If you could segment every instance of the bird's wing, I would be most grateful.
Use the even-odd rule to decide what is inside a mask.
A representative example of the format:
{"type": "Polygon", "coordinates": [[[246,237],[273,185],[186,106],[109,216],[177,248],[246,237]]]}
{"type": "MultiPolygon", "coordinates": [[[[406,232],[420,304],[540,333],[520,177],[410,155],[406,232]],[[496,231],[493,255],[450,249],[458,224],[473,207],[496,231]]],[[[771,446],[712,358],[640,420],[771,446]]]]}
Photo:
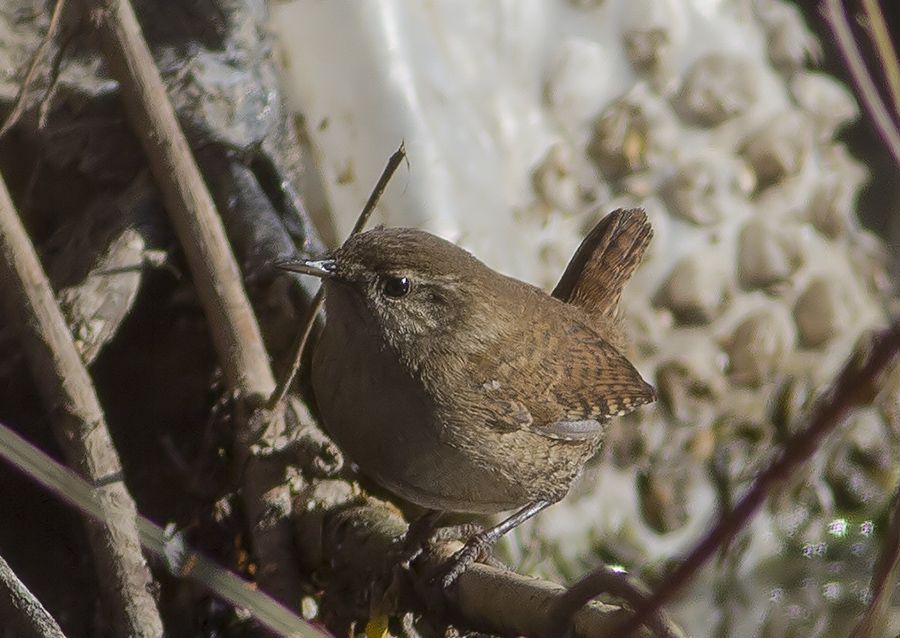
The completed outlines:
{"type": "Polygon", "coordinates": [[[622,290],[641,260],[652,237],[652,228],[643,209],[619,209],[607,215],[594,227],[578,248],[553,292],[552,296],[564,302],[580,307],[590,314],[611,316],[615,313],[622,290]]]}
{"type": "Polygon", "coordinates": [[[623,415],[655,399],[655,393],[625,357],[591,328],[578,321],[569,323],[561,333],[547,337],[547,342],[514,354],[503,353],[490,365],[482,365],[477,382],[487,409],[489,422],[500,430],[526,429],[551,438],[567,440],[586,440],[598,438],[603,424],[610,417],[623,415]]]}

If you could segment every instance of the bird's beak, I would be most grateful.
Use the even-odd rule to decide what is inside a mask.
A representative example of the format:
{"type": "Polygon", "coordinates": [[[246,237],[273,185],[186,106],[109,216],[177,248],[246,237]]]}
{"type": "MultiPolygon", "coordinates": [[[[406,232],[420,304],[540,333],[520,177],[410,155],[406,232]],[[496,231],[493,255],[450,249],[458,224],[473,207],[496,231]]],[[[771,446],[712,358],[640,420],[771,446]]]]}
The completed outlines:
{"type": "Polygon", "coordinates": [[[310,275],[323,279],[334,277],[337,265],[334,259],[311,260],[287,260],[273,264],[276,268],[287,271],[310,275]]]}

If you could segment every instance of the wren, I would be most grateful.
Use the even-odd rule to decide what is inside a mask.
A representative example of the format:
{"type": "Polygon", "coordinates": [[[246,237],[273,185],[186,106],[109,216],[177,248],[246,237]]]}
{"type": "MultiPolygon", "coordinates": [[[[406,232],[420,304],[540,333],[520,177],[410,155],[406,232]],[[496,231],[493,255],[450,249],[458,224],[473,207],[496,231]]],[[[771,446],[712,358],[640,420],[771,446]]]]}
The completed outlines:
{"type": "Polygon", "coordinates": [[[326,323],[313,356],[311,380],[315,399],[326,430],[362,472],[400,497],[433,511],[484,514],[515,511],[500,524],[470,539],[447,574],[448,583],[507,531],[564,497],[589,458],[598,451],[607,421],[655,400],[654,392],[623,354],[625,343],[617,311],[621,290],[639,263],[653,233],[643,210],[617,210],[603,218],[579,247],[552,294],[492,270],[463,249],[423,231],[406,228],[380,228],[355,235],[324,259],[283,262],[277,267],[322,278],[325,285],[326,323]]]}

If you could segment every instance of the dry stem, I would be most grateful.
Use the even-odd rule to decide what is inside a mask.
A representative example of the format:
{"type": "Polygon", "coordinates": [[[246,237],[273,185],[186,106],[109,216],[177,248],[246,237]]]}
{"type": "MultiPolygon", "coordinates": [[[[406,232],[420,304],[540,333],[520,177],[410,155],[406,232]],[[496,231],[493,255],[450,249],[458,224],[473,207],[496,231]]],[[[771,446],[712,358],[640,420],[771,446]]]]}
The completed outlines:
{"type": "MultiPolygon", "coordinates": [[[[21,85],[13,107],[0,129],[0,140],[4,137],[15,125],[28,108],[28,96],[39,73],[45,66],[45,59],[48,50],[57,38],[63,21],[62,19],[67,0],[57,0],[53,10],[47,31],[32,59],[21,85]]],[[[59,56],[60,51],[58,47],[55,56],[59,56]]],[[[49,66],[54,67],[56,62],[52,62],[49,66]]]]}
{"type": "MultiPolygon", "coordinates": [[[[164,559],[183,578],[189,578],[201,584],[229,603],[248,610],[261,624],[279,634],[296,638],[322,638],[324,634],[304,621],[295,614],[241,578],[183,544],[169,537],[162,529],[146,518],[138,515],[137,524],[141,542],[146,550],[164,559]]],[[[39,449],[0,423],[0,455],[36,482],[83,513],[96,519],[103,517],[103,512],[93,498],[91,486],[67,468],[59,464],[39,449]]],[[[0,601],[0,618],[4,618],[2,611],[2,601],[0,601]]]]}
{"type": "Polygon", "coordinates": [[[875,566],[870,587],[870,601],[865,612],[849,638],[873,638],[887,634],[885,624],[895,585],[900,577],[900,487],[894,495],[891,519],[882,543],[882,550],[875,566]]]}
{"type": "Polygon", "coordinates": [[[782,452],[758,477],[732,510],[722,515],[717,523],[669,575],[647,602],[637,610],[633,618],[623,627],[621,635],[626,637],[674,596],[719,549],[727,545],[758,511],[767,498],[818,450],[824,437],[838,427],[851,409],[871,401],[878,391],[880,382],[900,351],[900,323],[896,323],[875,337],[863,349],[856,352],[845,366],[832,386],[816,403],[805,427],[799,429],[786,443],[782,452]]]}
{"type": "MultiPolygon", "coordinates": [[[[297,373],[317,316],[323,304],[324,298],[324,289],[321,284],[311,303],[307,317],[299,333],[292,350],[291,362],[287,372],[269,400],[267,409],[275,409],[282,400],[293,382],[297,373]]],[[[401,141],[400,147],[391,156],[352,229],[348,238],[362,231],[373,213],[376,205],[401,161],[406,157],[404,145],[401,141]]]]}
{"type": "Polygon", "coordinates": [[[156,605],[148,589],[151,577],[140,548],[135,521],[136,507],[122,480],[121,465],[107,428],[105,418],[89,375],[77,351],[43,269],[18,217],[4,182],[0,178],[0,289],[8,316],[19,328],[27,361],[52,421],[55,435],[70,465],[95,486],[95,497],[104,513],[100,521],[87,520],[88,537],[94,557],[99,587],[119,635],[144,636],[162,636],[162,625],[156,605]]]}
{"type": "Polygon", "coordinates": [[[890,116],[866,67],[841,4],[840,0],[824,0],[822,11],[832,30],[862,99],[884,142],[896,161],[900,165],[900,132],[890,116]]]}
{"type": "Polygon", "coordinates": [[[900,117],[900,64],[883,14],[877,0],[862,0],[862,5],[870,27],[870,34],[887,81],[889,91],[893,105],[895,115],[900,117]]]}
{"type": "Polygon", "coordinates": [[[23,638],[66,638],[56,622],[39,601],[25,586],[18,578],[4,559],[0,556],[0,618],[4,619],[7,631],[11,630],[23,638]]]}
{"type": "Polygon", "coordinates": [[[289,489],[277,464],[265,462],[258,452],[272,448],[284,429],[283,412],[261,409],[276,387],[258,325],[241,282],[241,276],[220,219],[179,124],[132,7],[128,0],[82,0],[90,21],[97,30],[104,54],[118,83],[134,133],[139,137],[192,273],[227,383],[240,396],[235,441],[236,466],[242,480],[242,497],[255,552],[260,565],[259,580],[270,593],[290,604],[296,604],[302,595],[287,523],[290,502],[289,489]]]}

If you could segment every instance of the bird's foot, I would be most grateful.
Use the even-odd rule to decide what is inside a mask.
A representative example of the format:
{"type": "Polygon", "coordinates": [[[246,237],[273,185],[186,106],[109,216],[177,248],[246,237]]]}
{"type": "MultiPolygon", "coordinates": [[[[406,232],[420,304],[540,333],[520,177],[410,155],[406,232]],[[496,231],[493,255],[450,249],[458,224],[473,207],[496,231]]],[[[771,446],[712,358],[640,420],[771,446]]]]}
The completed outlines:
{"type": "Polygon", "coordinates": [[[472,563],[490,558],[490,550],[499,538],[556,501],[542,499],[529,504],[490,529],[476,533],[469,538],[464,547],[455,554],[441,571],[440,582],[444,589],[451,587],[458,578],[472,563]]]}
{"type": "Polygon", "coordinates": [[[496,562],[491,557],[491,550],[496,540],[493,535],[480,530],[471,536],[464,546],[448,559],[439,572],[435,579],[441,586],[445,590],[452,586],[456,581],[473,563],[488,560],[492,563],[496,562]]]}
{"type": "Polygon", "coordinates": [[[408,566],[425,552],[439,544],[454,541],[464,541],[482,532],[484,528],[477,524],[463,524],[437,527],[437,515],[427,514],[412,523],[403,539],[400,551],[400,561],[402,565],[408,566]]]}

